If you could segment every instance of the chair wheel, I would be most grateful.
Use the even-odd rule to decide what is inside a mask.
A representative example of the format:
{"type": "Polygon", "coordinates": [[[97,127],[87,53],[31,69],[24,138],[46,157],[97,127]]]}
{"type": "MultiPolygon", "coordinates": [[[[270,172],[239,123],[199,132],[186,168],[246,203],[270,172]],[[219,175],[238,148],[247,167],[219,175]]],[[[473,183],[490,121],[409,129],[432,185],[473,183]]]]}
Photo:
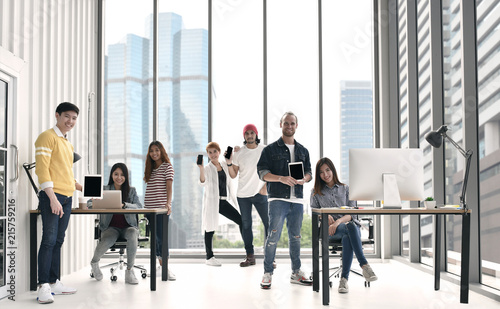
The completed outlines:
{"type": "Polygon", "coordinates": [[[94,278],[94,275],[91,271],[90,276],[92,278],[94,278]]]}
{"type": "Polygon", "coordinates": [[[365,287],[370,287],[370,282],[366,281],[365,282],[365,287]]]}
{"type": "Polygon", "coordinates": [[[110,277],[110,280],[114,282],[115,281],[117,281],[117,276],[114,276],[114,275],[110,277]]]}
{"type": "Polygon", "coordinates": [[[329,285],[331,289],[333,285],[333,284],[330,280],[329,285]]]}
{"type": "Polygon", "coordinates": [[[144,280],[147,276],[147,275],[144,271],[142,274],[141,272],[141,276],[144,280]]]}

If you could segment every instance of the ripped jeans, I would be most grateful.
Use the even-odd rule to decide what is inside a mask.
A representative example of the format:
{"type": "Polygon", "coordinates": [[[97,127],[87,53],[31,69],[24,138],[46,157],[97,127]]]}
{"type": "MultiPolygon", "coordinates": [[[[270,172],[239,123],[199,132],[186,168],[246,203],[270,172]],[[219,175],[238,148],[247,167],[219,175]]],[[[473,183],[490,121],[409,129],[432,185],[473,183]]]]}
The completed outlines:
{"type": "Polygon", "coordinates": [[[300,233],[302,225],[303,213],[303,204],[281,201],[283,200],[276,200],[269,202],[269,233],[266,239],[264,251],[265,252],[264,265],[264,271],[267,273],[273,273],[273,263],[275,259],[277,244],[280,238],[285,219],[286,219],[289,239],[289,253],[291,260],[291,265],[293,273],[299,270],[301,266],[300,255],[300,245],[301,237],[300,233]]]}

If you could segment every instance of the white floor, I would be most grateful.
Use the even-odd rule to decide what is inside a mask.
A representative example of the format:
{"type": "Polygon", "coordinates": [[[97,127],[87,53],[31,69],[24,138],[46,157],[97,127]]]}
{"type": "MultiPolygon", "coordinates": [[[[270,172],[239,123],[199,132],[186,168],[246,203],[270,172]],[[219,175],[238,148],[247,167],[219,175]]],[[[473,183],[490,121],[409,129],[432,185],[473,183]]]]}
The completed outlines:
{"type": "MultiPolygon", "coordinates": [[[[263,272],[262,260],[258,260],[256,266],[240,268],[237,260],[221,260],[223,267],[210,267],[203,264],[203,260],[195,259],[191,260],[171,259],[170,268],[177,276],[177,281],[157,282],[157,291],[150,292],[149,278],[140,280],[138,286],[124,284],[123,272],[119,273],[117,282],[111,282],[108,275],[110,271],[103,269],[104,279],[99,282],[89,277],[90,267],[62,278],[63,284],[78,288],[78,292],[73,295],[55,296],[55,302],[47,306],[53,309],[59,308],[70,309],[99,308],[132,308],[136,309],[153,308],[243,308],[269,309],[274,308],[322,308],[322,295],[312,291],[312,287],[298,286],[289,282],[290,268],[289,259],[277,260],[278,266],[273,276],[272,286],[271,290],[262,290],[259,285],[263,272]]],[[[442,279],[440,291],[433,291],[433,276],[393,260],[386,263],[371,262],[372,267],[380,279],[372,283],[370,288],[365,288],[361,277],[351,274],[349,282],[349,294],[341,294],[337,293],[338,279],[334,278],[330,304],[331,308],[432,308],[496,308],[500,308],[500,303],[471,291],[468,304],[459,304],[459,286],[442,279]]],[[[27,292],[16,296],[16,302],[6,299],[0,300],[0,307],[12,309],[38,306],[36,300],[37,292],[27,292]]],[[[310,271],[311,265],[308,259],[302,269],[310,271]]],[[[140,272],[136,271],[136,275],[139,279],[140,272]]],[[[139,260],[139,264],[147,261],[139,260]]]]}

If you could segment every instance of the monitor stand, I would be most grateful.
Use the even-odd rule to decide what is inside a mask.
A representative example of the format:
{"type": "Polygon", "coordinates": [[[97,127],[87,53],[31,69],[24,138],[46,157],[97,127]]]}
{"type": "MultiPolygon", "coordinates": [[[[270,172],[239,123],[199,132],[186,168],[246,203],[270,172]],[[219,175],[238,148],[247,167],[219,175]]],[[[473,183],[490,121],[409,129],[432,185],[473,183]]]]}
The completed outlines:
{"type": "Polygon", "coordinates": [[[400,196],[397,182],[395,174],[391,173],[383,174],[384,200],[382,208],[395,209],[402,209],[400,196]]]}

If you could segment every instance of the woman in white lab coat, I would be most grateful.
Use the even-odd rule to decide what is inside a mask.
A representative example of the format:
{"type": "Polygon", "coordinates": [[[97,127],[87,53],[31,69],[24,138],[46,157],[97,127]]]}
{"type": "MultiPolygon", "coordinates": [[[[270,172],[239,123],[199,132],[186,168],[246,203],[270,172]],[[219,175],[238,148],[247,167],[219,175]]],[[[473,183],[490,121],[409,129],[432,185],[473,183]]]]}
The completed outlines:
{"type": "Polygon", "coordinates": [[[237,205],[235,194],[229,174],[228,169],[228,164],[224,161],[219,161],[219,157],[221,152],[219,145],[215,142],[211,142],[205,147],[210,161],[206,166],[199,164],[200,174],[200,185],[204,187],[204,191],[202,217],[202,231],[204,232],[206,255],[206,264],[210,266],[221,266],[221,264],[215,257],[212,248],[212,242],[214,233],[218,226],[219,213],[235,223],[239,226],[241,234],[242,223],[241,216],[233,205],[237,205]]]}

